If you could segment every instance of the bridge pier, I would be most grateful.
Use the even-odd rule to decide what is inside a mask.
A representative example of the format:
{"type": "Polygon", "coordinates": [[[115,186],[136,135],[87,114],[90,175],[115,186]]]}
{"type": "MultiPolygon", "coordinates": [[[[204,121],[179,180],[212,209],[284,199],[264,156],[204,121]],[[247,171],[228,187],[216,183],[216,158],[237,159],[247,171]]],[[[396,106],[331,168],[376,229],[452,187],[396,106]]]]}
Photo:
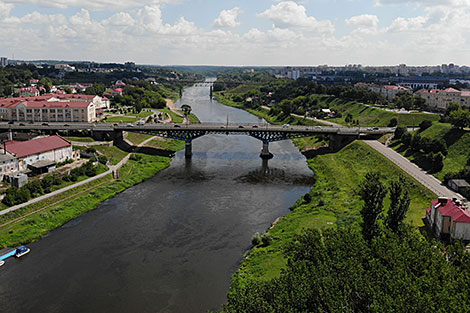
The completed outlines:
{"type": "Polygon", "coordinates": [[[187,140],[185,143],[185,157],[186,159],[190,159],[192,156],[192,140],[187,140]]]}
{"type": "Polygon", "coordinates": [[[269,152],[269,142],[265,141],[263,141],[263,144],[261,152],[260,157],[265,160],[271,159],[273,158],[273,154],[269,152]]]}

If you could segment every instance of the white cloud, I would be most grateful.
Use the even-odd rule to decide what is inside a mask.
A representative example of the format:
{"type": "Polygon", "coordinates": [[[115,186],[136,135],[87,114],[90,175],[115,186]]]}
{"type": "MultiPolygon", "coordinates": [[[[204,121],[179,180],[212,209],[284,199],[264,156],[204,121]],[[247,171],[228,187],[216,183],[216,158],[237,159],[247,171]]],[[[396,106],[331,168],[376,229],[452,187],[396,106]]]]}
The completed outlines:
{"type": "MultiPolygon", "coordinates": [[[[76,7],[83,8],[89,10],[99,10],[116,11],[124,9],[139,7],[144,5],[149,4],[149,0],[117,0],[119,1],[111,0],[5,0],[6,3],[12,3],[36,5],[44,7],[56,8],[63,9],[70,7],[76,7]]],[[[156,4],[162,4],[167,3],[171,4],[180,3],[185,0],[154,0],[150,3],[156,4]]]]}
{"type": "Polygon", "coordinates": [[[359,34],[376,34],[378,31],[379,19],[376,15],[362,14],[364,15],[354,16],[345,20],[345,23],[349,26],[354,27],[354,33],[359,34]]]}
{"type": "Polygon", "coordinates": [[[470,0],[375,0],[375,6],[392,5],[415,4],[425,7],[434,6],[442,6],[465,7],[470,7],[470,0]]]}
{"type": "Polygon", "coordinates": [[[0,20],[2,20],[8,17],[12,8],[13,8],[13,4],[11,4],[5,3],[0,0],[0,20]]]}
{"type": "Polygon", "coordinates": [[[261,13],[257,14],[257,16],[270,19],[274,22],[276,27],[283,28],[296,27],[313,32],[322,33],[334,33],[334,25],[329,20],[319,21],[314,16],[307,16],[305,7],[293,1],[283,1],[276,5],[272,5],[271,8],[261,13]]]}
{"type": "Polygon", "coordinates": [[[214,20],[213,24],[215,27],[226,28],[233,28],[239,26],[240,24],[237,20],[238,15],[242,12],[241,11],[239,7],[236,7],[230,10],[224,10],[220,12],[219,17],[214,20]]]}

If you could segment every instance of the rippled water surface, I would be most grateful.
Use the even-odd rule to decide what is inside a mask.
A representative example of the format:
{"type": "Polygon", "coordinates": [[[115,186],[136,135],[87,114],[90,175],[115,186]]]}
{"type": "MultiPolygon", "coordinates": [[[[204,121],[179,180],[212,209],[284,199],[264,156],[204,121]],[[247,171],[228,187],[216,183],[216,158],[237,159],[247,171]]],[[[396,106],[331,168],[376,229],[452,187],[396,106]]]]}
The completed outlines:
{"type": "MultiPolygon", "coordinates": [[[[266,230],[277,217],[287,214],[291,205],[309,190],[313,177],[304,158],[290,141],[271,144],[270,149],[275,156],[266,166],[259,157],[262,142],[247,136],[208,135],[195,140],[193,144],[193,159],[185,161],[183,152],[178,152],[170,167],[153,178],[126,191],[79,218],[52,232],[45,238],[29,245],[32,253],[19,260],[10,259],[0,270],[0,311],[8,312],[205,312],[209,309],[218,309],[225,303],[231,276],[238,267],[244,252],[249,249],[252,234],[266,230]]],[[[206,122],[226,122],[228,116],[229,122],[262,123],[258,118],[238,109],[226,107],[209,99],[209,87],[194,87],[186,90],[178,105],[189,104],[200,119],[206,122]]]]}

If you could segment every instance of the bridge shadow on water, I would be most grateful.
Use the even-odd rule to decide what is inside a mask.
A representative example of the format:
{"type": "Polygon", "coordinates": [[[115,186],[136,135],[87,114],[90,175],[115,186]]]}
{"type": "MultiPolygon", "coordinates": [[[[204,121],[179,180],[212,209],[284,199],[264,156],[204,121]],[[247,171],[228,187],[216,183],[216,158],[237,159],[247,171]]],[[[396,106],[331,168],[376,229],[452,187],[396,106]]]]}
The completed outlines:
{"type": "Polygon", "coordinates": [[[315,177],[311,175],[298,174],[292,173],[281,168],[269,167],[269,160],[261,160],[261,167],[257,169],[251,171],[246,174],[237,177],[235,180],[245,183],[256,184],[265,184],[282,183],[286,183],[292,185],[306,186],[310,186],[315,184],[315,177]]]}

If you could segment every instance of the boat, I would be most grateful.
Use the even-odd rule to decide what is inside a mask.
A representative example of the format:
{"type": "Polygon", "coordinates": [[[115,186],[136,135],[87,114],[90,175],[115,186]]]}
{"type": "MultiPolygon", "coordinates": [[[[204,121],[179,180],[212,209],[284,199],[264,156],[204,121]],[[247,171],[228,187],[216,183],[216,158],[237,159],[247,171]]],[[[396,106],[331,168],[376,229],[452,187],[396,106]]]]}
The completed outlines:
{"type": "Polygon", "coordinates": [[[0,267],[4,265],[5,263],[5,261],[1,260],[0,261],[0,267]]]}
{"type": "Polygon", "coordinates": [[[30,249],[24,246],[20,246],[16,248],[15,257],[18,258],[19,258],[29,253],[30,251],[30,249]]]}

